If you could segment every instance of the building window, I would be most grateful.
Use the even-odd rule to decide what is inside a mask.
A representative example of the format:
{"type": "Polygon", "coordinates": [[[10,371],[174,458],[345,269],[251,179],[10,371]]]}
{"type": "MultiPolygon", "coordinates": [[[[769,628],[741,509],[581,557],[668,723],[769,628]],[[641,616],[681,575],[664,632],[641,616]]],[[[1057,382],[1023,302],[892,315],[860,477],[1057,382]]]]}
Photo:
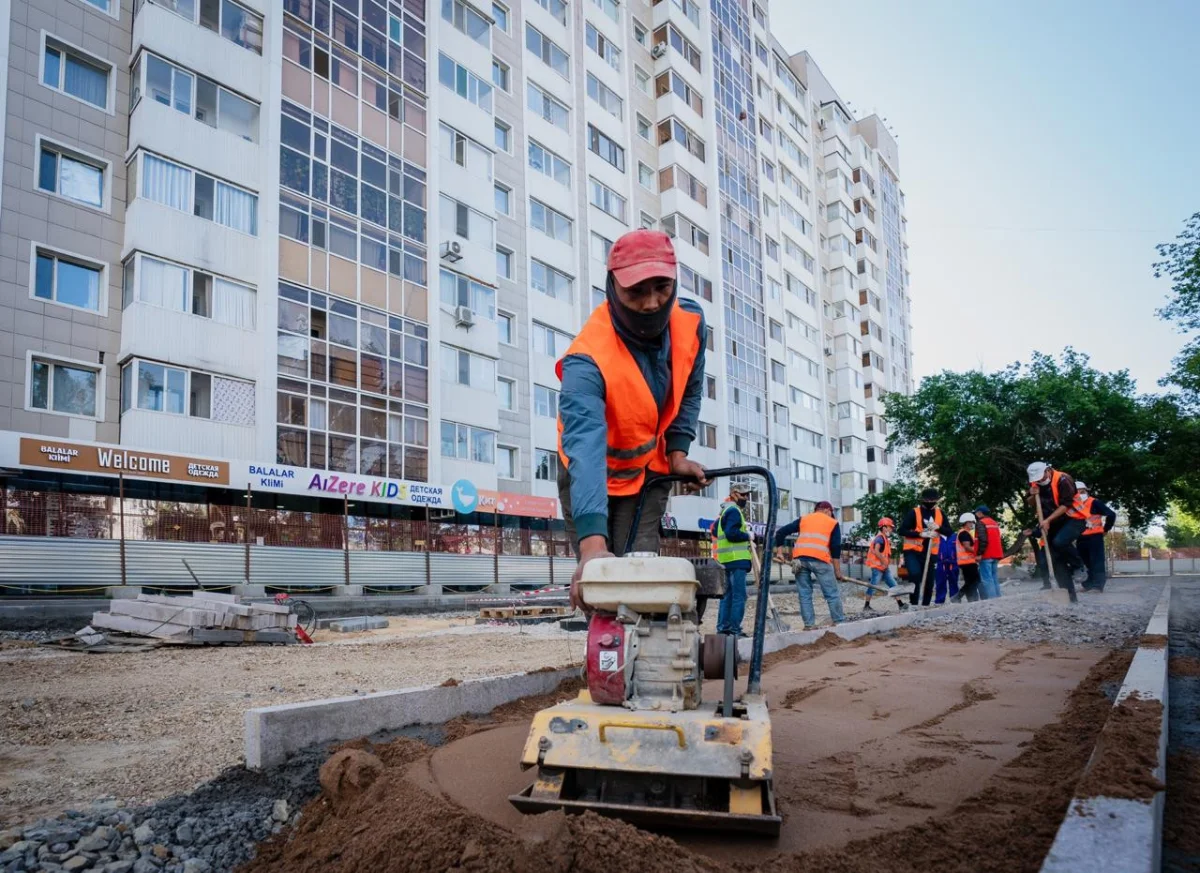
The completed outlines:
{"type": "Polygon", "coordinates": [[[42,83],[52,89],[68,95],[105,111],[109,110],[109,89],[112,66],[67,47],[47,37],[44,44],[42,68],[42,83]]]}
{"type": "Polygon", "coordinates": [[[714,376],[706,375],[705,378],[705,396],[710,399],[717,400],[717,382],[714,376]]]}
{"type": "Polygon", "coordinates": [[[703,116],[703,99],[681,76],[672,69],[668,69],[655,78],[655,97],[662,97],[669,93],[673,93],[694,110],[698,115],[703,116]]]}
{"type": "Polygon", "coordinates": [[[570,81],[570,65],[569,56],[566,51],[527,22],[526,31],[526,46],[528,51],[564,78],[570,81]]]}
{"type": "Polygon", "coordinates": [[[495,360],[449,346],[443,345],[441,349],[441,376],[443,381],[479,390],[494,392],[497,385],[495,360]]]}
{"type": "Polygon", "coordinates": [[[519,479],[519,448],[501,445],[497,447],[497,475],[499,479],[514,480],[519,479]]]}
{"type": "Polygon", "coordinates": [[[633,19],[633,27],[634,39],[639,45],[649,48],[649,31],[642,23],[635,19],[633,19]]]}
{"type": "Polygon", "coordinates": [[[705,255],[709,253],[709,234],[697,226],[681,214],[676,213],[662,218],[662,229],[671,236],[682,240],[692,245],[705,255]]]}
{"type": "MultiPolygon", "coordinates": [[[[675,188],[681,190],[702,206],[707,206],[707,187],[679,165],[673,165],[659,171],[658,186],[661,191],[665,191],[675,188]]],[[[764,198],[764,208],[770,202],[768,198],[764,198]]]]}
{"type": "Polygon", "coordinates": [[[620,171],[625,172],[625,150],[614,141],[594,126],[589,123],[588,128],[588,149],[597,155],[620,171]]]}
{"type": "Polygon", "coordinates": [[[496,148],[506,153],[511,153],[512,149],[512,133],[511,126],[506,123],[496,119],[494,123],[494,140],[496,148]]]}
{"type": "Polygon", "coordinates": [[[608,256],[614,244],[613,241],[593,231],[590,238],[590,253],[592,258],[599,263],[603,264],[607,263],[608,256]]]}
{"type": "MultiPolygon", "coordinates": [[[[145,198],[251,235],[257,235],[257,196],[247,191],[188,168],[146,153],[140,153],[142,165],[140,195],[145,198]]],[[[131,165],[130,171],[136,177],[137,169],[131,165]]]]}
{"type": "Polygon", "coordinates": [[[573,278],[561,271],[537,259],[531,259],[530,283],[533,289],[554,299],[565,300],[571,299],[573,288],[573,278]]]}
{"type": "Polygon", "coordinates": [[[39,141],[38,186],[41,190],[85,205],[103,209],[106,193],[105,178],[108,166],[92,159],[79,157],[74,153],[45,141],[39,141]]]}
{"type": "Polygon", "coordinates": [[[205,28],[242,47],[261,55],[263,40],[263,17],[230,0],[199,0],[199,4],[192,0],[178,0],[161,6],[205,28]]]}
{"type": "Polygon", "coordinates": [[[495,452],[496,432],[447,421],[441,421],[441,453],[443,457],[467,461],[490,464],[495,464],[495,452]]]}
{"type": "Polygon", "coordinates": [[[194,74],[149,53],[144,53],[136,61],[131,74],[131,107],[135,107],[143,95],[214,128],[224,130],[251,142],[258,142],[259,106],[237,95],[209,79],[194,74]]]}
{"type": "Polygon", "coordinates": [[[650,74],[637,65],[634,69],[635,82],[637,89],[648,95],[651,93],[651,79],[650,74]]]}
{"type": "Polygon", "coordinates": [[[528,149],[528,163],[531,168],[570,189],[571,164],[534,140],[530,139],[528,149]]]}
{"type": "Polygon", "coordinates": [[[451,23],[453,27],[466,35],[474,41],[486,47],[490,47],[490,40],[491,22],[470,5],[460,0],[442,0],[441,7],[441,12],[443,19],[451,23]]]}
{"type": "Polygon", "coordinates": [[[769,335],[771,339],[783,343],[783,325],[773,319],[769,319],[769,335]]]}
{"type": "Polygon", "coordinates": [[[441,84],[484,111],[492,113],[492,85],[486,82],[445,54],[439,53],[439,80],[441,84]]]}
{"type": "Polygon", "coordinates": [[[510,251],[501,247],[496,247],[497,273],[500,278],[513,279],[513,253],[510,251]]]}
{"type": "Polygon", "coordinates": [[[784,365],[780,361],[771,360],[771,377],[773,381],[779,384],[786,384],[786,373],[784,365]]]}
{"type": "Polygon", "coordinates": [[[699,298],[712,302],[713,298],[713,290],[712,281],[685,264],[679,264],[679,286],[681,291],[699,298]]]}
{"type": "MultiPolygon", "coordinates": [[[[470,173],[491,180],[493,176],[493,153],[481,144],[444,123],[439,125],[439,144],[442,155],[470,173]]],[[[335,161],[345,166],[348,172],[355,172],[353,154],[340,151],[341,142],[334,141],[335,161]],[[341,159],[336,158],[340,152],[341,159]]],[[[384,180],[380,178],[379,185],[384,187],[384,180]]],[[[375,175],[370,170],[363,175],[375,175]]],[[[397,185],[400,180],[393,180],[393,185],[397,185]]],[[[367,165],[362,168],[367,171],[367,165]]]]}
{"type": "Polygon", "coordinates": [[[495,299],[496,293],[494,288],[443,268],[440,272],[440,300],[442,305],[453,308],[458,307],[468,307],[475,314],[490,321],[496,319],[495,299]]]}
{"type": "Polygon", "coordinates": [[[538,86],[530,82],[527,89],[528,108],[532,112],[552,124],[565,130],[569,128],[570,113],[567,107],[538,86]]]}
{"type": "Polygon", "coordinates": [[[540,417],[557,418],[558,412],[560,391],[540,385],[534,385],[534,410],[536,415],[540,417]]]}
{"type": "MultiPolygon", "coordinates": [[[[205,318],[235,327],[252,330],[256,327],[257,294],[254,288],[207,272],[169,262],[143,254],[135,254],[126,260],[124,267],[123,308],[136,301],[205,318]]],[[[281,302],[281,313],[285,302],[281,302]]]]}
{"type": "Polygon", "coordinates": [[[544,9],[561,24],[566,25],[566,11],[567,5],[565,0],[535,0],[536,4],[544,9]]]}
{"type": "Polygon", "coordinates": [[[503,344],[510,345],[516,345],[516,327],[514,315],[508,313],[500,312],[497,315],[498,337],[498,341],[503,344]]]}
{"type": "Polygon", "coordinates": [[[654,172],[650,167],[640,161],[638,164],[638,180],[640,185],[650,191],[657,192],[656,177],[654,172]]]}
{"type": "Polygon", "coordinates": [[[494,187],[495,191],[495,208],[498,213],[507,216],[511,216],[511,189],[497,182],[494,187]]]}
{"type": "Polygon", "coordinates": [[[620,13],[618,0],[592,0],[593,4],[598,7],[611,19],[615,22],[619,22],[620,13]]]}
{"type": "Polygon", "coordinates": [[[450,239],[456,236],[492,247],[494,240],[494,219],[490,216],[469,207],[444,194],[440,198],[440,208],[439,213],[440,225],[439,229],[443,239],[450,239]]]}
{"type": "Polygon", "coordinates": [[[536,448],[534,462],[534,478],[539,481],[558,482],[560,467],[560,459],[555,451],[536,448]]]}
{"type": "Polygon", "coordinates": [[[123,365],[121,376],[122,391],[121,406],[122,414],[132,408],[205,419],[231,424],[250,426],[254,424],[254,384],[243,380],[233,380],[203,372],[179,368],[144,360],[136,360],[123,365]]]}
{"type": "Polygon", "coordinates": [[[606,293],[605,289],[593,285],[591,288],[590,301],[592,310],[606,303],[606,293]]]}
{"type": "Polygon", "coordinates": [[[35,261],[32,294],[34,298],[102,314],[105,270],[101,265],[62,255],[52,251],[37,249],[35,253],[35,261]]]}
{"type": "Polygon", "coordinates": [[[620,70],[620,49],[610,40],[589,22],[585,26],[585,37],[586,45],[603,59],[614,69],[620,70]]]}
{"type": "Polygon", "coordinates": [[[701,51],[682,35],[673,24],[664,24],[654,31],[652,41],[654,45],[669,44],[671,48],[680,53],[684,58],[698,73],[701,69],[701,51]]]}
{"type": "Polygon", "coordinates": [[[717,447],[717,431],[716,426],[699,421],[698,432],[699,442],[702,447],[716,449],[717,447]]]}
{"type": "Polygon", "coordinates": [[[501,3],[497,2],[492,2],[492,16],[498,28],[506,33],[510,32],[510,15],[508,7],[501,3]]]}
{"type": "Polygon", "coordinates": [[[30,410],[91,418],[97,418],[97,411],[102,405],[98,396],[101,389],[100,369],[73,362],[31,356],[29,360],[30,367],[27,382],[29,386],[28,406],[30,410]]]}
{"type": "Polygon", "coordinates": [[[653,230],[657,225],[657,219],[652,215],[644,211],[640,212],[640,227],[644,229],[653,230]]]}
{"type": "Polygon", "coordinates": [[[636,117],[637,134],[647,141],[651,140],[652,123],[645,118],[639,113],[636,117]]]}
{"type": "Polygon", "coordinates": [[[574,338],[549,326],[534,322],[533,327],[533,343],[535,352],[553,359],[558,359],[565,355],[574,338]]]}
{"type": "MultiPolygon", "coordinates": [[[[616,93],[602,83],[593,74],[587,73],[587,93],[590,99],[596,102],[606,111],[618,119],[623,119],[623,99],[616,93]]],[[[646,132],[645,136],[648,140],[649,123],[646,121],[646,132]]],[[[639,125],[639,134],[641,130],[639,125]]]]}
{"type": "Polygon", "coordinates": [[[530,226],[555,240],[569,244],[572,240],[573,228],[573,221],[565,215],[535,199],[530,199],[530,226]]]}
{"type": "Polygon", "coordinates": [[[597,208],[624,223],[626,212],[626,199],[594,178],[589,178],[589,202],[597,208]]]}
{"type": "Polygon", "coordinates": [[[705,161],[705,144],[702,139],[681,122],[674,118],[670,118],[658,123],[658,145],[663,145],[672,140],[679,142],[692,154],[701,160],[705,161]]]}
{"type": "Polygon", "coordinates": [[[492,64],[492,79],[495,86],[506,92],[511,92],[511,69],[508,65],[494,58],[492,64]]]}

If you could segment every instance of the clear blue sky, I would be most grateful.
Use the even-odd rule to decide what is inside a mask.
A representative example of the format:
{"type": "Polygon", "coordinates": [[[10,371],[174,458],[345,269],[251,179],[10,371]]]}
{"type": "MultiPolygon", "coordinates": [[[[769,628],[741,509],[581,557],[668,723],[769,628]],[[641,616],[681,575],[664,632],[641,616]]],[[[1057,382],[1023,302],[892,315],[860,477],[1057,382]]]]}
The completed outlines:
{"type": "Polygon", "coordinates": [[[918,377],[942,370],[995,369],[1038,350],[1058,353],[1067,341],[1105,370],[1127,368],[1147,392],[1165,372],[1184,339],[1153,315],[1169,288],[1151,274],[1155,244],[1173,239],[1189,215],[1200,210],[1200,3],[1195,0],[992,2],[977,0],[860,0],[852,6],[808,0],[771,0],[771,28],[788,51],[808,50],[842,97],[862,116],[878,111],[899,135],[902,186],[906,193],[912,284],[915,373],[918,377]]]}

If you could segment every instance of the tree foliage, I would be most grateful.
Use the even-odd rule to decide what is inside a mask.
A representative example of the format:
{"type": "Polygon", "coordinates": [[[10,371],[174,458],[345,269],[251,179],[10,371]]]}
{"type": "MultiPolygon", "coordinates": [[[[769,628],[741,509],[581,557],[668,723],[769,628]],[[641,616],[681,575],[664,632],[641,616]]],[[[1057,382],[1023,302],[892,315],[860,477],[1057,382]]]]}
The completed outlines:
{"type": "Polygon", "coordinates": [[[858,500],[855,505],[861,514],[861,524],[856,530],[856,536],[868,537],[877,531],[879,520],[884,517],[890,517],[898,526],[905,513],[917,504],[919,487],[916,483],[909,480],[900,480],[873,494],[868,494],[858,500]]]}
{"type": "MultiPolygon", "coordinates": [[[[1157,245],[1157,250],[1161,260],[1153,264],[1155,278],[1169,277],[1172,283],[1172,293],[1166,305],[1158,310],[1159,317],[1175,324],[1182,333],[1200,332],[1200,212],[1190,217],[1174,242],[1157,245]]],[[[1175,385],[1183,390],[1186,401],[1194,407],[1200,406],[1200,336],[1190,341],[1173,361],[1174,370],[1162,380],[1162,385],[1175,385]]]]}
{"type": "Polygon", "coordinates": [[[914,395],[888,394],[885,402],[892,448],[907,445],[915,448],[917,475],[942,489],[946,506],[971,507],[982,501],[997,510],[1005,506],[1019,513],[1026,486],[1025,467],[1039,459],[1088,482],[1094,495],[1124,509],[1136,528],[1163,512],[1173,494],[1189,503],[1194,496],[1180,480],[1180,463],[1195,460],[1196,429],[1172,397],[1140,396],[1128,372],[1103,373],[1091,367],[1087,357],[1068,348],[1058,359],[1038,352],[1027,365],[1013,364],[998,372],[943,373],[924,379],[914,395]]]}
{"type": "Polygon", "coordinates": [[[1172,548],[1200,547],[1200,518],[1184,511],[1178,504],[1172,503],[1168,510],[1164,531],[1167,545],[1172,548]]]}

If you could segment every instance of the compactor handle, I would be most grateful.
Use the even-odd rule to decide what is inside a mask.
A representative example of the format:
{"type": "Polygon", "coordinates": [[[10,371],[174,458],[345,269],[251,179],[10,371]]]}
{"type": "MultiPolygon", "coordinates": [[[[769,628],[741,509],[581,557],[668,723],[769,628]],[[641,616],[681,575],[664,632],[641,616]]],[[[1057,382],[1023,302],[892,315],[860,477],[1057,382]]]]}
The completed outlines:
{"type": "MultiPolygon", "coordinates": [[[[764,560],[761,568],[757,598],[752,650],[747,685],[747,693],[756,694],[760,692],[760,683],[767,616],[769,609],[768,601],[771,563],[764,560]]],[[[741,476],[757,476],[763,478],[767,484],[768,500],[767,520],[763,548],[770,549],[773,542],[778,504],[778,491],[774,476],[768,468],[760,466],[739,466],[704,470],[708,480],[741,476]]],[[[670,474],[648,479],[640,492],[623,553],[627,554],[633,551],[646,495],[651,488],[664,486],[677,482],[695,481],[692,477],[675,474],[670,474]]]]}

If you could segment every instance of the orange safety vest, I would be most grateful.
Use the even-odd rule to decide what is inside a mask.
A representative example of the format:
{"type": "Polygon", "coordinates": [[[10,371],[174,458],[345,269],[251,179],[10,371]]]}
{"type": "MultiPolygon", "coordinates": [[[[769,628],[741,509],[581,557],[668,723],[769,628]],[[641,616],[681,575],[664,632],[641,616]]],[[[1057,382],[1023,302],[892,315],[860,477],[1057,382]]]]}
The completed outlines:
{"type": "Polygon", "coordinates": [[[1086,501],[1077,501],[1086,519],[1085,528],[1082,535],[1103,535],[1105,519],[1102,515],[1092,513],[1091,511],[1095,498],[1089,496],[1086,501]]]}
{"type": "Polygon", "coordinates": [[[883,548],[882,553],[878,551],[874,548],[875,540],[873,540],[868,552],[865,560],[866,566],[872,569],[885,570],[890,566],[892,548],[890,540],[886,535],[879,534],[883,540],[883,548]]]}
{"type": "MultiPolygon", "coordinates": [[[[956,533],[955,537],[957,562],[959,566],[968,565],[973,565],[977,563],[977,557],[976,550],[979,542],[973,538],[973,543],[971,547],[964,546],[956,533]]],[[[960,533],[964,532],[960,530],[960,533]]]]}
{"type": "Polygon", "coordinates": [[[1093,498],[1089,497],[1086,499],[1082,498],[1078,491],[1072,501],[1072,505],[1068,510],[1067,515],[1072,518],[1079,519],[1086,519],[1089,513],[1091,502],[1093,498]]]}
{"type": "MultiPolygon", "coordinates": [[[[636,495],[641,490],[647,469],[664,474],[669,472],[664,437],[666,430],[677,417],[693,365],[700,351],[699,328],[702,317],[675,304],[669,322],[671,358],[671,389],[661,410],[632,354],[617,334],[607,304],[597,307],[555,368],[561,381],[563,360],[571,355],[585,355],[595,362],[605,382],[607,437],[607,489],[610,496],[636,495]]],[[[560,412],[558,420],[558,451],[563,468],[570,466],[562,443],[563,426],[560,412]]]]}
{"type": "MultiPolygon", "coordinates": [[[[1051,481],[1048,486],[1051,490],[1055,506],[1060,505],[1059,490],[1059,483],[1064,474],[1060,471],[1054,469],[1051,474],[1051,481]]],[[[1086,514],[1080,511],[1079,507],[1080,501],[1077,493],[1071,506],[1067,510],[1066,515],[1071,518],[1082,519],[1086,518],[1086,514]]],[[[1037,498],[1040,500],[1040,493],[1037,498]]]]}
{"type": "Polygon", "coordinates": [[[808,557],[832,564],[830,548],[831,534],[838,525],[838,521],[824,513],[814,512],[801,519],[798,535],[792,553],[793,559],[808,557]]]}
{"type": "MultiPolygon", "coordinates": [[[[927,540],[919,536],[914,537],[905,537],[903,543],[903,551],[925,551],[927,540]]],[[[940,508],[935,507],[934,514],[934,521],[937,528],[940,529],[944,522],[944,517],[940,508]]],[[[915,508],[917,526],[919,530],[923,525],[922,515],[920,505],[915,508]]]]}

